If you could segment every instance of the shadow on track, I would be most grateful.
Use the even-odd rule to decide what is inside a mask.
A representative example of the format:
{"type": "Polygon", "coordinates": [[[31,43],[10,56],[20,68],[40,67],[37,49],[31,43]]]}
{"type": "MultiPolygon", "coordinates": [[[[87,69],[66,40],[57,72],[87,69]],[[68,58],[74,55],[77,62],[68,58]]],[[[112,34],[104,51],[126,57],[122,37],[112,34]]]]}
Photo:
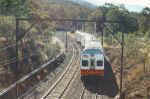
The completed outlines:
{"type": "Polygon", "coordinates": [[[105,59],[105,64],[104,77],[92,77],[94,76],[90,77],[92,76],[86,78],[82,78],[85,79],[85,83],[84,81],[83,84],[87,90],[88,90],[93,93],[96,93],[100,95],[105,95],[111,97],[115,97],[117,94],[119,90],[116,80],[115,76],[112,70],[111,64],[105,59]]]}

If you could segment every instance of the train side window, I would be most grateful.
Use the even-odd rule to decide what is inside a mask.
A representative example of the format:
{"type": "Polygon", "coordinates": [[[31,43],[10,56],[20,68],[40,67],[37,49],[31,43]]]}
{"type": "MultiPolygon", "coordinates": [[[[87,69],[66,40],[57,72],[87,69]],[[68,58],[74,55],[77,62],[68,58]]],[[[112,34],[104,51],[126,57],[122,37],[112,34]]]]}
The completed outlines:
{"type": "Polygon", "coordinates": [[[97,60],[97,66],[103,66],[103,61],[99,60],[97,60]]]}
{"type": "Polygon", "coordinates": [[[88,65],[88,60],[82,60],[82,66],[87,67],[88,65]]]}

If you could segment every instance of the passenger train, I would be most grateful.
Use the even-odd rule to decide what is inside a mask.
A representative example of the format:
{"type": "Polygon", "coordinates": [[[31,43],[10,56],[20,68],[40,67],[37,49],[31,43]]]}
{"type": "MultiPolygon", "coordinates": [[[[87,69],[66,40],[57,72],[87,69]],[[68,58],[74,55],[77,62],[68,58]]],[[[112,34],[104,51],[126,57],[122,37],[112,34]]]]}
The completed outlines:
{"type": "Polygon", "coordinates": [[[94,40],[96,40],[96,38],[92,35],[85,32],[76,31],[76,35],[74,36],[76,36],[76,40],[78,44],[80,44],[83,49],[84,47],[85,49],[86,45],[88,45],[88,42],[94,40]]]}
{"type": "Polygon", "coordinates": [[[104,76],[104,52],[102,47],[100,41],[96,40],[96,39],[93,35],[86,33],[77,31],[76,34],[76,40],[82,47],[83,48],[80,55],[81,55],[80,58],[80,68],[81,80],[85,79],[83,78],[88,78],[90,76],[95,76],[97,77],[104,76]]]}

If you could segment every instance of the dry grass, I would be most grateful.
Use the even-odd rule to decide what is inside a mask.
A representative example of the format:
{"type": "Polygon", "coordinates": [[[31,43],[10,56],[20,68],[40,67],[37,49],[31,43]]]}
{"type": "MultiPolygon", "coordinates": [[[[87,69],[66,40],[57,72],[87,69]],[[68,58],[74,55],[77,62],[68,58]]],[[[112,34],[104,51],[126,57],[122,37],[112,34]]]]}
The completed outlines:
{"type": "MultiPolygon", "coordinates": [[[[148,71],[148,68],[150,68],[149,63],[150,63],[148,57],[146,57],[147,59],[146,64],[146,68],[147,72],[145,74],[144,69],[144,64],[142,60],[141,62],[142,57],[142,53],[137,55],[141,55],[141,56],[137,57],[130,57],[126,56],[126,53],[124,53],[124,60],[125,58],[124,65],[124,80],[123,78],[124,84],[124,90],[126,90],[126,94],[127,98],[125,99],[147,99],[146,97],[147,93],[147,89],[150,85],[150,76],[145,77],[147,76],[146,75],[150,74],[148,71]]],[[[107,44],[104,44],[106,50],[105,50],[109,58],[110,58],[113,69],[113,71],[118,69],[119,71],[120,67],[120,62],[121,50],[119,44],[117,47],[115,44],[115,46],[107,44]]],[[[150,52],[144,47],[145,48],[138,49],[141,53],[143,52],[147,52],[147,56],[149,56],[150,52]]],[[[120,76],[118,71],[116,75],[118,77],[117,79],[118,83],[120,80],[120,76]]],[[[133,56],[131,55],[133,53],[132,52],[129,53],[131,53],[129,56],[133,56]]],[[[126,50],[128,50],[128,49],[126,47],[126,50]]],[[[131,52],[133,50],[129,50],[131,52]]]]}
{"type": "Polygon", "coordinates": [[[125,76],[127,76],[127,80],[130,81],[136,80],[138,78],[144,73],[144,69],[142,64],[137,64],[136,66],[132,66],[134,67],[132,68],[127,72],[129,73],[125,76]]]}

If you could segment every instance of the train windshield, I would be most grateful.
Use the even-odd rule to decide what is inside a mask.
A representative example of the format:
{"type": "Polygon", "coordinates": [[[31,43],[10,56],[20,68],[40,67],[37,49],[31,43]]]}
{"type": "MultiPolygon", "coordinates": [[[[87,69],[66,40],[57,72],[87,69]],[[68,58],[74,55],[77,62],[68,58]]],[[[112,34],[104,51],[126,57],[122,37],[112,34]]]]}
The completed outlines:
{"type": "Polygon", "coordinates": [[[82,66],[87,67],[88,65],[88,60],[82,60],[82,66]]]}
{"type": "Polygon", "coordinates": [[[97,66],[103,66],[103,61],[101,60],[97,60],[97,66]]]}

